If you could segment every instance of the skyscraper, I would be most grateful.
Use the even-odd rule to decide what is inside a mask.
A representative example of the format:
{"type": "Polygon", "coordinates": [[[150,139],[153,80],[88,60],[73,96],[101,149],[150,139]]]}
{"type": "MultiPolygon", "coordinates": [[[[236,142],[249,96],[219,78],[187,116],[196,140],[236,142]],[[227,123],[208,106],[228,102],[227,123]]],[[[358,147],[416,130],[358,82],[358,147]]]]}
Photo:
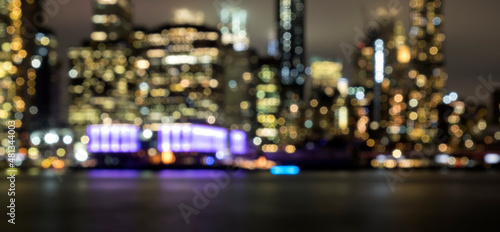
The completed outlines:
{"type": "Polygon", "coordinates": [[[322,139],[331,140],[336,136],[349,135],[348,122],[349,115],[347,107],[348,103],[347,93],[348,83],[347,79],[342,78],[342,63],[325,60],[314,57],[311,66],[311,71],[312,91],[305,114],[305,120],[304,125],[308,130],[308,141],[317,142],[322,139]]]}
{"type": "Polygon", "coordinates": [[[220,21],[219,28],[221,32],[221,40],[224,45],[232,44],[234,51],[244,51],[248,49],[249,45],[249,39],[247,33],[246,27],[247,15],[247,11],[236,7],[225,6],[221,9],[220,16],[220,21]]]}
{"type": "Polygon", "coordinates": [[[405,97],[409,89],[407,78],[409,57],[409,49],[406,43],[403,23],[394,19],[394,9],[377,8],[376,12],[377,17],[387,22],[378,33],[374,33],[368,38],[357,45],[360,51],[357,55],[355,70],[355,87],[349,88],[350,95],[356,97],[351,101],[353,112],[353,116],[356,121],[354,129],[354,136],[365,141],[368,146],[379,152],[388,152],[388,147],[396,146],[401,148],[405,139],[406,129],[405,112],[406,108],[405,97]]]}
{"type": "Polygon", "coordinates": [[[108,42],[124,40],[128,40],[132,27],[132,0],[94,0],[94,13],[92,17],[92,21],[94,25],[94,29],[91,35],[91,39],[95,42],[108,42]]]}
{"type": "Polygon", "coordinates": [[[427,143],[431,143],[438,133],[439,112],[436,108],[442,101],[444,94],[443,92],[447,78],[447,74],[444,64],[444,48],[443,44],[445,37],[442,30],[444,18],[442,14],[443,4],[443,0],[412,0],[410,3],[410,10],[411,26],[409,40],[411,51],[411,68],[408,75],[411,80],[412,84],[411,90],[408,95],[408,111],[409,115],[413,115],[407,122],[409,139],[415,142],[427,143]]]}
{"type": "MultiPolygon", "coordinates": [[[[33,105],[28,109],[31,114],[36,115],[36,120],[32,122],[30,127],[34,130],[41,129],[46,129],[50,127],[60,126],[64,123],[57,121],[56,116],[58,112],[60,105],[56,103],[59,93],[59,89],[57,84],[59,80],[58,70],[60,66],[60,60],[56,50],[58,43],[56,36],[51,30],[39,28],[33,39],[33,54],[31,60],[32,68],[28,69],[28,79],[35,79],[32,77],[36,76],[36,85],[34,85],[36,93],[36,97],[33,101],[33,105]]],[[[28,85],[31,83],[28,80],[28,85]]]]}
{"type": "Polygon", "coordinates": [[[234,129],[239,129],[247,131],[247,132],[255,130],[254,119],[256,114],[255,110],[256,106],[256,101],[255,97],[256,89],[256,85],[258,81],[256,76],[252,71],[257,68],[258,59],[253,50],[251,49],[244,51],[235,51],[230,47],[224,47],[223,65],[224,73],[222,83],[224,91],[224,103],[223,107],[225,111],[225,125],[234,129]]]}
{"type": "Polygon", "coordinates": [[[258,81],[253,72],[257,67],[258,59],[253,49],[249,49],[249,40],[246,27],[247,15],[246,10],[236,7],[228,5],[223,5],[220,11],[220,21],[218,28],[221,33],[222,51],[223,55],[221,60],[224,73],[222,83],[224,94],[224,104],[223,108],[226,116],[225,122],[226,126],[235,129],[241,129],[248,132],[255,131],[255,108],[255,86],[258,81]]]}
{"type": "Polygon", "coordinates": [[[303,0],[278,0],[278,33],[279,47],[277,57],[280,61],[281,76],[281,80],[284,85],[300,94],[302,91],[301,87],[305,81],[304,70],[305,72],[304,47],[304,13],[305,13],[303,0]]]}
{"type": "Polygon", "coordinates": [[[222,68],[220,64],[222,52],[220,48],[220,35],[217,30],[197,25],[181,24],[183,25],[166,25],[147,33],[145,38],[146,48],[142,56],[149,67],[141,67],[141,63],[136,66],[146,71],[140,74],[141,80],[137,96],[136,101],[141,107],[139,112],[144,116],[146,124],[158,123],[191,122],[214,124],[224,124],[224,116],[222,108],[223,96],[222,68]]]}
{"type": "MultiPolygon", "coordinates": [[[[18,70],[14,62],[13,58],[17,58],[17,62],[20,59],[13,55],[22,47],[22,40],[18,39],[20,34],[20,28],[12,26],[13,20],[18,20],[18,15],[11,13],[14,6],[14,4],[10,3],[6,0],[0,0],[0,41],[1,45],[0,56],[0,117],[2,125],[7,125],[7,120],[13,119],[14,110],[18,106],[13,104],[13,100],[16,95],[16,84],[15,82],[18,70]],[[16,42],[14,47],[17,50],[12,50],[12,42],[16,42]],[[10,28],[9,32],[6,28],[10,28]]],[[[2,132],[0,138],[4,138],[5,134],[2,129],[2,132]]],[[[15,8],[20,10],[19,6],[15,7],[15,8]]]]}
{"type": "Polygon", "coordinates": [[[281,83],[279,77],[279,64],[274,58],[261,58],[259,62],[260,66],[256,71],[256,75],[258,78],[258,83],[256,87],[256,117],[258,125],[256,132],[256,136],[252,142],[264,152],[276,152],[281,141],[279,127],[280,129],[280,123],[283,124],[283,119],[279,120],[280,98],[281,83]]]}
{"type": "Polygon", "coordinates": [[[276,57],[280,62],[280,76],[282,85],[281,98],[280,117],[284,134],[282,141],[283,144],[295,144],[299,143],[305,139],[305,133],[301,133],[303,126],[304,115],[302,113],[305,107],[303,100],[304,85],[306,82],[306,77],[305,73],[306,69],[304,57],[304,17],[305,13],[303,0],[278,0],[277,3],[278,14],[277,15],[278,38],[279,46],[276,57]]]}
{"type": "Polygon", "coordinates": [[[137,85],[134,63],[129,58],[132,53],[129,37],[131,30],[130,21],[132,8],[130,0],[94,0],[94,14],[92,18],[95,30],[91,34],[91,41],[83,47],[71,47],[68,52],[71,67],[68,74],[71,79],[68,90],[70,95],[69,124],[76,134],[76,140],[80,140],[80,136],[84,136],[86,127],[91,124],[132,123],[138,124],[142,122],[137,113],[137,106],[134,101],[134,91],[137,85]]]}
{"type": "Polygon", "coordinates": [[[19,150],[25,152],[25,148],[30,146],[29,135],[34,129],[45,128],[49,126],[48,120],[52,114],[49,105],[54,96],[50,83],[56,81],[53,75],[57,64],[57,55],[54,50],[57,45],[55,37],[50,31],[41,27],[41,23],[37,21],[35,15],[41,11],[42,1],[29,1],[13,0],[11,1],[0,1],[0,41],[1,45],[0,58],[1,65],[0,70],[0,102],[1,106],[0,116],[1,120],[15,120],[20,140],[19,150]]]}

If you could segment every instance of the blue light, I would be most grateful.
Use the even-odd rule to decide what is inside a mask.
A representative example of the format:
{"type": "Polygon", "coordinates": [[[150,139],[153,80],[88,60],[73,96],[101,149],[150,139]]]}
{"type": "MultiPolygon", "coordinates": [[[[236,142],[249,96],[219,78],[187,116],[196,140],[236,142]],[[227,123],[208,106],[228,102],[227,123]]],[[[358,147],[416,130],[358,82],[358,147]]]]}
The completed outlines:
{"type": "Polygon", "coordinates": [[[360,100],[364,99],[365,95],[363,92],[357,92],[356,95],[356,99],[360,100]]]}
{"type": "Polygon", "coordinates": [[[451,101],[456,101],[458,98],[458,94],[456,92],[452,92],[448,95],[451,101]]]}
{"type": "Polygon", "coordinates": [[[43,47],[41,47],[38,49],[38,53],[42,56],[46,56],[48,53],[48,52],[47,48],[43,47]]]}
{"type": "Polygon", "coordinates": [[[300,169],[296,166],[275,166],[270,169],[272,170],[270,170],[273,175],[295,175],[299,173],[300,169]]]}
{"type": "Polygon", "coordinates": [[[450,104],[451,102],[451,98],[447,95],[443,97],[443,102],[446,104],[450,104]]]}
{"type": "Polygon", "coordinates": [[[500,162],[500,155],[495,153],[489,153],[484,156],[484,161],[488,164],[496,164],[500,162]]]}
{"type": "Polygon", "coordinates": [[[305,80],[303,77],[299,76],[296,80],[296,82],[299,86],[300,85],[304,84],[305,80]]]}
{"type": "Polygon", "coordinates": [[[450,157],[449,155],[445,154],[439,154],[435,156],[435,159],[436,163],[443,164],[449,163],[448,162],[448,161],[450,157]]]}
{"type": "Polygon", "coordinates": [[[307,75],[311,75],[312,71],[313,70],[309,67],[305,68],[305,74],[307,75]]]}
{"type": "Polygon", "coordinates": [[[307,128],[311,128],[313,126],[313,122],[310,120],[306,120],[304,124],[305,127],[307,128]]]}
{"type": "Polygon", "coordinates": [[[236,88],[237,84],[238,83],[234,80],[230,80],[232,81],[229,81],[229,87],[232,88],[236,88]]]}
{"type": "Polygon", "coordinates": [[[436,17],[433,18],[433,24],[437,26],[440,25],[441,21],[441,18],[440,18],[436,16],[436,17]]]}
{"type": "Polygon", "coordinates": [[[147,91],[149,87],[149,85],[147,83],[143,82],[139,85],[140,90],[145,91],[147,91]]]}
{"type": "Polygon", "coordinates": [[[45,37],[45,34],[40,32],[38,32],[35,36],[38,41],[41,41],[42,38],[45,37]]]}
{"type": "Polygon", "coordinates": [[[209,156],[205,158],[205,162],[208,166],[212,166],[213,165],[215,161],[213,157],[209,156]]]}
{"type": "Polygon", "coordinates": [[[383,49],[384,51],[384,43],[381,39],[377,39],[375,42],[375,54],[374,58],[375,62],[375,82],[381,84],[384,78],[384,58],[385,60],[383,49]]]}

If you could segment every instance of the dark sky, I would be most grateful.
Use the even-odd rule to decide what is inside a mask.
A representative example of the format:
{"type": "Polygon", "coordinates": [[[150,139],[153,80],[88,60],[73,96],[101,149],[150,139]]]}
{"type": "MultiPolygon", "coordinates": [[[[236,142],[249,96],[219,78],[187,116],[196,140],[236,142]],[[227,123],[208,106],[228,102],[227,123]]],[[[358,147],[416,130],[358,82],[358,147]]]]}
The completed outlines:
{"type": "MultiPolygon", "coordinates": [[[[500,0],[483,0],[479,1],[463,0],[456,0],[450,1],[444,0],[445,28],[446,39],[445,50],[449,79],[447,86],[447,91],[457,91],[461,97],[474,94],[475,89],[480,83],[476,78],[481,75],[486,76],[493,73],[493,79],[500,81],[500,49],[498,45],[500,40],[500,0]]],[[[337,59],[342,59],[345,65],[344,70],[344,76],[350,78],[352,72],[339,48],[342,42],[353,44],[355,34],[354,27],[363,27],[365,22],[363,11],[370,11],[380,7],[387,7],[388,3],[396,0],[367,0],[331,1],[309,0],[306,4],[306,53],[308,57],[315,56],[337,59]]],[[[151,28],[172,21],[173,10],[181,8],[185,8],[205,12],[205,23],[215,27],[218,21],[218,17],[216,5],[222,2],[240,2],[237,0],[135,0],[134,19],[135,24],[151,28]]],[[[65,62],[64,73],[67,73],[66,51],[69,46],[75,46],[80,44],[82,40],[89,37],[92,28],[91,21],[92,7],[91,0],[70,0],[67,4],[61,5],[57,14],[49,20],[49,26],[55,31],[59,38],[61,55],[65,62]]],[[[237,6],[248,10],[248,31],[251,41],[251,46],[258,50],[262,56],[266,53],[268,39],[275,23],[276,5],[274,0],[243,0],[237,6]]],[[[408,1],[403,0],[399,1],[405,9],[397,16],[408,25],[409,21],[408,10],[408,1]]]]}

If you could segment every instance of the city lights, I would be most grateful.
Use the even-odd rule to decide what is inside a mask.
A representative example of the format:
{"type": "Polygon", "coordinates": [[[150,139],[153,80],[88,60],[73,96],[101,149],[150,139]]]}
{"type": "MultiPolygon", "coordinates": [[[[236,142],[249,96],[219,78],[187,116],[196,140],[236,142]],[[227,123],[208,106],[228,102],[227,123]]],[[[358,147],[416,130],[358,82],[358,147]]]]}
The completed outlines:
{"type": "Polygon", "coordinates": [[[299,167],[295,166],[275,166],[271,168],[270,171],[273,175],[297,175],[300,171],[299,167]]]}
{"type": "Polygon", "coordinates": [[[65,145],[66,144],[68,145],[72,143],[73,139],[70,135],[66,135],[63,137],[63,141],[65,145]]]}
{"type": "Polygon", "coordinates": [[[88,151],[95,153],[121,153],[136,152],[140,149],[140,145],[138,139],[139,133],[139,129],[137,126],[129,125],[92,125],[87,127],[87,134],[90,140],[87,146],[88,151]]]}
{"type": "MultiPolygon", "coordinates": [[[[54,155],[63,158],[84,150],[91,158],[84,158],[81,165],[87,167],[124,164],[122,158],[102,160],[104,155],[116,153],[136,153],[135,161],[155,165],[212,165],[209,157],[222,161],[217,166],[235,157],[246,158],[256,153],[260,155],[292,156],[343,145],[356,147],[361,144],[371,152],[388,156],[384,161],[369,157],[371,166],[379,168],[420,167],[426,165],[405,157],[411,151],[424,152],[450,167],[462,167],[463,153],[492,154],[500,136],[491,132],[496,124],[489,122],[487,106],[473,105],[455,91],[445,92],[448,76],[445,64],[445,35],[442,29],[446,23],[440,1],[410,1],[410,28],[398,17],[395,8],[377,9],[372,15],[385,20],[384,28],[356,38],[350,60],[340,62],[334,53],[321,58],[305,50],[305,14],[307,6],[302,0],[277,0],[276,34],[268,33],[273,57],[262,57],[250,44],[248,26],[253,17],[241,6],[229,4],[217,6],[219,23],[214,27],[205,24],[203,12],[182,8],[174,11],[172,22],[155,28],[136,27],[132,21],[132,5],[130,0],[97,0],[90,22],[93,26],[88,42],[68,49],[69,68],[61,71],[70,84],[63,89],[69,93],[68,128],[56,129],[34,120],[38,117],[48,117],[53,110],[39,97],[52,95],[48,81],[58,77],[53,74],[60,60],[56,51],[58,41],[54,33],[45,29],[38,30],[31,39],[21,39],[26,22],[16,20],[28,13],[15,0],[1,5],[6,22],[0,22],[8,34],[0,35],[0,117],[3,121],[13,118],[17,128],[28,131],[22,144],[28,156],[47,160],[46,167],[55,167],[53,160],[46,159],[54,155]],[[343,77],[346,68],[354,68],[350,76],[343,77]],[[435,141],[443,133],[449,135],[442,141],[435,141]],[[450,154],[446,161],[442,160],[438,154],[450,154]],[[181,157],[176,153],[191,154],[195,157],[181,157]]],[[[494,97],[494,109],[500,108],[494,97]]],[[[471,159],[466,166],[477,161],[471,159]]]]}
{"type": "Polygon", "coordinates": [[[75,159],[81,162],[83,162],[87,160],[88,158],[88,153],[86,151],[82,150],[81,150],[75,153],[75,159]]]}
{"type": "Polygon", "coordinates": [[[185,152],[192,152],[215,153],[219,151],[223,151],[228,148],[228,134],[227,129],[209,126],[190,124],[172,124],[161,126],[158,131],[158,150],[162,151],[185,152]]]}
{"type": "Polygon", "coordinates": [[[57,134],[53,132],[50,132],[44,135],[44,139],[45,143],[49,144],[53,144],[58,142],[59,140],[59,136],[57,134]]]}
{"type": "Polygon", "coordinates": [[[489,153],[484,156],[484,162],[486,162],[488,164],[498,164],[500,161],[500,155],[495,153],[489,153]]]}
{"type": "Polygon", "coordinates": [[[0,184],[6,191],[0,197],[7,207],[8,231],[40,230],[145,231],[181,230],[206,231],[377,231],[387,228],[391,231],[425,230],[440,231],[496,231],[499,227],[495,220],[500,192],[500,99],[498,29],[500,1],[411,0],[407,1],[317,1],[295,0],[252,1],[234,0],[154,1],[122,0],[0,0],[0,161],[0,170],[7,176],[0,184]]]}
{"type": "Polygon", "coordinates": [[[234,130],[230,132],[230,149],[231,153],[236,154],[242,155],[247,153],[247,136],[245,132],[240,130],[234,130]]]}
{"type": "Polygon", "coordinates": [[[384,78],[384,59],[385,61],[384,54],[384,42],[380,39],[379,39],[375,41],[375,82],[378,83],[382,83],[382,82],[384,78]]]}

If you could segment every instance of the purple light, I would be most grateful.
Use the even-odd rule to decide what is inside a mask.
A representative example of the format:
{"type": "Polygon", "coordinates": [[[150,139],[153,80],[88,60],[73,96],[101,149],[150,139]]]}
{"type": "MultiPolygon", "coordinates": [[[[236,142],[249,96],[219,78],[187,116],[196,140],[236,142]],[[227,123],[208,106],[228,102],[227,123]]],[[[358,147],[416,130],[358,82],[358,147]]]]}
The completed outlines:
{"type": "Polygon", "coordinates": [[[245,132],[241,130],[232,130],[230,133],[230,149],[231,153],[240,155],[248,153],[247,152],[247,136],[245,132]]]}
{"type": "Polygon", "coordinates": [[[135,178],[139,177],[140,173],[139,171],[133,170],[90,170],[87,175],[92,178],[135,178]]]}
{"type": "Polygon", "coordinates": [[[158,131],[158,150],[161,151],[186,152],[194,152],[215,153],[227,149],[227,130],[223,128],[202,125],[190,124],[168,124],[160,127],[158,131]]]}
{"type": "Polygon", "coordinates": [[[104,152],[109,152],[110,148],[109,142],[110,138],[109,139],[110,132],[110,128],[106,126],[104,126],[100,128],[100,137],[101,151],[104,152]]]}
{"type": "Polygon", "coordinates": [[[140,149],[138,137],[139,127],[132,125],[92,125],[87,127],[87,135],[89,136],[88,151],[95,153],[119,153],[136,152],[140,149]]]}

